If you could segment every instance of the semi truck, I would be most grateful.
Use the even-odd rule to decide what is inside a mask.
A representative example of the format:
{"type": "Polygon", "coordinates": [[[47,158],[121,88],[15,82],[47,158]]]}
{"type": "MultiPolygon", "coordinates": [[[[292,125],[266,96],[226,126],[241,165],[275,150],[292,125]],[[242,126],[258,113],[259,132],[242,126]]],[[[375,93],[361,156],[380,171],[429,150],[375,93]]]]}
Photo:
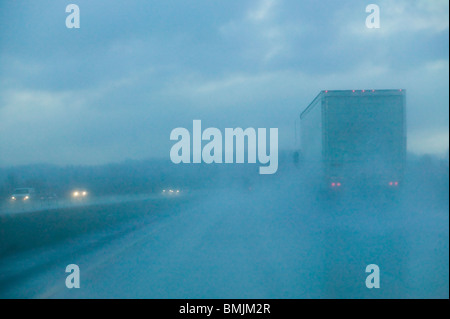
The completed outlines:
{"type": "Polygon", "coordinates": [[[380,186],[396,188],[400,186],[403,180],[406,157],[406,93],[404,89],[390,89],[388,90],[327,90],[321,91],[300,115],[299,121],[300,145],[300,158],[302,163],[311,170],[319,173],[321,184],[329,188],[380,186]]]}

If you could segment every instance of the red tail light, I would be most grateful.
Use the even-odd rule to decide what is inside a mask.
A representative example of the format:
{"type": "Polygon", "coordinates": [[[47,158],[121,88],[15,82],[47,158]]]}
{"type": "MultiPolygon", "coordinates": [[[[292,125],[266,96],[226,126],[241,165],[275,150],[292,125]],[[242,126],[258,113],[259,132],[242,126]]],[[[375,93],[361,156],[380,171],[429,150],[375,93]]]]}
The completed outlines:
{"type": "Polygon", "coordinates": [[[399,182],[397,181],[393,182],[392,180],[390,183],[389,181],[389,186],[398,186],[399,184],[399,182]]]}

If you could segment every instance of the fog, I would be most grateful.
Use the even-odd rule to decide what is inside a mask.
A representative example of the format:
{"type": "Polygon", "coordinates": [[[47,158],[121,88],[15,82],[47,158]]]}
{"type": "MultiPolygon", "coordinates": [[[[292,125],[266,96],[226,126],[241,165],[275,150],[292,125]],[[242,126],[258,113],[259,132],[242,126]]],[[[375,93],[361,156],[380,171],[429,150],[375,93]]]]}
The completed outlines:
{"type": "MultiPolygon", "coordinates": [[[[136,192],[117,194],[111,197],[101,194],[106,201],[77,204],[42,211],[0,214],[2,220],[1,239],[2,270],[0,296],[8,298],[20,297],[107,298],[448,298],[448,209],[449,171],[448,160],[409,156],[404,185],[398,190],[349,189],[338,193],[323,188],[317,173],[298,168],[286,154],[276,175],[259,175],[256,164],[217,170],[210,174],[186,176],[175,181],[182,192],[189,185],[189,191],[178,197],[167,197],[142,187],[138,179],[133,189],[146,190],[147,194],[139,198],[136,192]],[[84,288],[74,292],[61,285],[63,275],[57,270],[67,263],[75,261],[83,270],[84,288]],[[381,290],[365,288],[365,267],[373,262],[381,268],[381,290]]],[[[166,170],[153,175],[175,183],[166,170]]],[[[118,176],[106,175],[112,185],[118,176]]],[[[132,167],[136,162],[121,165],[132,167]]]]}
{"type": "MultiPolygon", "coordinates": [[[[1,1],[0,7],[0,298],[449,298],[449,44],[448,0],[379,0],[380,26],[368,28],[366,5],[357,0],[337,1],[254,0],[236,1],[161,2],[75,0],[80,10],[80,28],[68,28],[66,4],[56,1],[1,1]],[[194,142],[194,123],[201,123],[203,129],[210,128],[219,134],[238,128],[255,133],[254,142],[257,132],[270,132],[271,174],[260,174],[264,165],[254,146],[241,139],[246,164],[224,162],[232,150],[237,160],[238,147],[219,150],[224,163],[191,163],[208,141],[194,142]],[[335,97],[347,95],[347,100],[335,99],[337,116],[324,134],[322,122],[299,123],[300,115],[317,95],[334,92],[335,97]],[[334,177],[324,170],[323,135],[330,138],[336,165],[347,165],[334,177]],[[186,132],[190,164],[172,160],[178,155],[171,134],[186,132]],[[68,264],[80,265],[82,289],[67,289],[65,269],[68,264]],[[381,288],[366,288],[367,265],[379,265],[381,288]],[[373,96],[389,92],[402,97],[391,103],[374,102],[373,96]],[[309,139],[315,156],[308,158],[308,147],[297,143],[309,139]],[[249,153],[259,157],[256,164],[248,163],[249,153]],[[365,104],[355,96],[369,96],[365,104]],[[367,104],[376,108],[378,113],[366,110],[367,104]],[[339,174],[355,177],[340,181],[339,174]],[[345,108],[356,110],[351,117],[345,108]]],[[[323,121],[323,115],[317,107],[314,119],[323,121]]]]}

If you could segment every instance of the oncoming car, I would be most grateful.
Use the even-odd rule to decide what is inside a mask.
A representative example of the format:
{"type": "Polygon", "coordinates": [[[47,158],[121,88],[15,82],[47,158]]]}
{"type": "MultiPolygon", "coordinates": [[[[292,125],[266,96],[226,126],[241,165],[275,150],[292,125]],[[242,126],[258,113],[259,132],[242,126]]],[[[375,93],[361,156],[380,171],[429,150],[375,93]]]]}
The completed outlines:
{"type": "Polygon", "coordinates": [[[162,192],[164,195],[178,195],[180,192],[180,190],[176,189],[163,189],[162,192]]]}
{"type": "Polygon", "coordinates": [[[81,189],[77,189],[73,191],[72,190],[71,197],[73,199],[79,199],[77,200],[85,199],[87,197],[88,193],[86,190],[81,189]]]}
{"type": "Polygon", "coordinates": [[[35,190],[32,188],[16,188],[10,198],[12,202],[19,201],[28,201],[34,198],[35,194],[35,190]]]}

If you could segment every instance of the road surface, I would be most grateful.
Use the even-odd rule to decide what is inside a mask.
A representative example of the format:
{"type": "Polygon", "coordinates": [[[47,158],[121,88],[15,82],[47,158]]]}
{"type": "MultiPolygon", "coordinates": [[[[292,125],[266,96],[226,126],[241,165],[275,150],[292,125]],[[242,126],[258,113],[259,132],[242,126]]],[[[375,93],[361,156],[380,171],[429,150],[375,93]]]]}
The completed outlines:
{"type": "Polygon", "coordinates": [[[228,189],[206,190],[194,196],[147,199],[125,203],[105,203],[90,207],[46,211],[22,216],[19,223],[12,217],[2,220],[19,229],[14,238],[13,229],[3,230],[4,240],[0,268],[0,298],[449,298],[449,231],[448,199],[438,197],[411,186],[392,196],[376,195],[356,196],[345,194],[325,199],[288,174],[284,178],[255,184],[249,188],[236,185],[228,189]],[[370,264],[377,264],[380,269],[380,289],[368,289],[365,284],[367,274],[364,269],[370,264]],[[79,265],[81,288],[67,289],[65,267],[70,264],[79,265]],[[42,216],[54,227],[34,229],[42,216]]]}

